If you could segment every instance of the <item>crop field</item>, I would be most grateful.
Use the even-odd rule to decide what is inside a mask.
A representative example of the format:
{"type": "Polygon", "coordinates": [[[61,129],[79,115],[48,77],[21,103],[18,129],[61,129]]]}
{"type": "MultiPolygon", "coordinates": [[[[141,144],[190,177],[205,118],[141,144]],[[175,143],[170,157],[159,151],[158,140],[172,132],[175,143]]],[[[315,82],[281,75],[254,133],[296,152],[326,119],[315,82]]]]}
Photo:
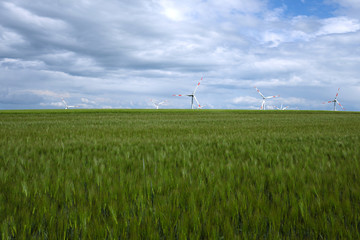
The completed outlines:
{"type": "Polygon", "coordinates": [[[261,239],[322,239],[347,238],[360,239],[360,113],[351,112],[300,111],[181,110],[26,110],[20,111],[0,111],[0,223],[1,239],[261,239]]]}

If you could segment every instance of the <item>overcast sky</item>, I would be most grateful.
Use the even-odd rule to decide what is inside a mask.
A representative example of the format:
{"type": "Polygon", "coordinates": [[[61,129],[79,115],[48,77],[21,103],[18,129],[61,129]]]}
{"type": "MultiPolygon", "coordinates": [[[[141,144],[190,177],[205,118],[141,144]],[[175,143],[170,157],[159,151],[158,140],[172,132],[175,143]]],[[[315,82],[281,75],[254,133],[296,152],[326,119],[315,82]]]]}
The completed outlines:
{"type": "Polygon", "coordinates": [[[190,98],[171,96],[175,94],[190,94],[203,76],[203,80],[196,93],[200,104],[210,109],[259,109],[262,100],[253,86],[258,87],[265,96],[281,94],[279,98],[267,101],[268,107],[284,105],[292,109],[307,109],[332,110],[332,104],[321,104],[334,99],[339,87],[340,89],[338,100],[348,110],[360,111],[360,0],[184,0],[180,1],[162,0],[52,0],[0,0],[0,109],[23,109],[64,108],[61,97],[70,105],[77,105],[81,108],[153,108],[149,99],[167,100],[167,104],[160,108],[190,108],[190,98]]]}

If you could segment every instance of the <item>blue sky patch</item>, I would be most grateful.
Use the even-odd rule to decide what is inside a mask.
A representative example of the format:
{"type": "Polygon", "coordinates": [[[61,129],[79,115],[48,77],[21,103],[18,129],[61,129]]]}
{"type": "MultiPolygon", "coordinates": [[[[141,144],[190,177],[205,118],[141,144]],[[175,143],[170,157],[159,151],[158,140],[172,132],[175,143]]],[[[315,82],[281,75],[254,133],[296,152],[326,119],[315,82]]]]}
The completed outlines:
{"type": "Polygon", "coordinates": [[[301,15],[310,16],[315,16],[319,18],[327,18],[335,16],[333,15],[334,11],[336,10],[336,6],[332,4],[327,4],[320,0],[270,0],[269,3],[269,7],[272,8],[284,8],[284,14],[287,16],[297,16],[301,15]]]}

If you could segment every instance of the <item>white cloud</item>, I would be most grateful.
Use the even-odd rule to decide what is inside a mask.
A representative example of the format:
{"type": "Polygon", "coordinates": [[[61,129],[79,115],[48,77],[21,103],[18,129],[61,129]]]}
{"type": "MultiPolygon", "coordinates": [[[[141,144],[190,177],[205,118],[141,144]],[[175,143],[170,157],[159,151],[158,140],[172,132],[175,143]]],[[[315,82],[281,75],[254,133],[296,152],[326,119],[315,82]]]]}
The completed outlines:
{"type": "Polygon", "coordinates": [[[87,104],[85,105],[90,106],[97,105],[96,101],[90,100],[87,98],[82,97],[81,100],[81,102],[87,104]]]}
{"type": "Polygon", "coordinates": [[[22,47],[22,45],[26,44],[26,42],[22,36],[14,31],[1,27],[1,24],[0,26],[0,50],[3,54],[4,53],[11,51],[12,49],[22,47]]]}
{"type": "Polygon", "coordinates": [[[56,98],[65,97],[69,97],[69,94],[61,94],[48,90],[25,90],[28,92],[41,96],[51,97],[56,98]]]}
{"type": "Polygon", "coordinates": [[[268,72],[273,71],[278,73],[284,71],[288,72],[289,71],[293,71],[299,69],[303,67],[302,63],[295,60],[279,58],[269,58],[271,59],[264,60],[254,61],[254,67],[259,71],[268,72]]]}
{"type": "Polygon", "coordinates": [[[41,61],[37,60],[29,61],[20,59],[6,58],[2,58],[4,59],[0,60],[0,66],[7,69],[40,69],[44,67],[44,63],[41,61]]]}
{"type": "Polygon", "coordinates": [[[355,18],[360,19],[359,13],[360,9],[360,1],[356,0],[325,0],[325,3],[331,4],[334,6],[338,6],[340,7],[336,8],[335,13],[337,13],[337,15],[343,16],[347,16],[355,18]]]}
{"type": "Polygon", "coordinates": [[[347,8],[358,9],[360,9],[360,2],[357,0],[331,0],[331,1],[340,5],[347,8]]]}
{"type": "Polygon", "coordinates": [[[42,103],[38,104],[41,106],[46,107],[52,107],[61,108],[59,107],[63,108],[64,106],[64,104],[63,103],[59,101],[59,102],[42,103]]]}
{"type": "Polygon", "coordinates": [[[344,17],[339,17],[335,18],[330,18],[322,20],[323,25],[318,32],[317,35],[338,34],[348,33],[355,32],[359,30],[360,30],[360,25],[359,21],[355,19],[351,19],[344,17]]]}
{"type": "Polygon", "coordinates": [[[240,96],[238,97],[237,97],[233,99],[233,103],[238,104],[253,104],[261,102],[261,99],[259,98],[257,98],[249,96],[240,96]]]}
{"type": "Polygon", "coordinates": [[[268,11],[266,11],[264,18],[265,22],[280,22],[283,16],[284,12],[286,8],[284,7],[280,7],[282,8],[276,8],[272,10],[268,11]]]}
{"type": "MultiPolygon", "coordinates": [[[[11,101],[21,104],[21,97],[27,100],[31,97],[35,97],[33,108],[57,102],[56,93],[66,98],[73,103],[82,103],[84,107],[147,107],[146,97],[161,99],[168,98],[173,94],[191,92],[202,75],[204,80],[198,93],[200,102],[215,108],[257,108],[261,102],[252,86],[258,85],[264,93],[285,95],[287,99],[292,98],[301,99],[306,97],[317,102],[323,101],[322,96],[308,93],[310,89],[329,87],[328,91],[344,86],[356,90],[360,85],[359,55],[360,29],[359,17],[349,13],[350,6],[357,9],[357,3],[353,1],[337,1],[342,6],[331,19],[318,16],[288,16],[286,7],[269,9],[264,1],[209,0],[159,1],[81,1],[46,1],[4,0],[0,5],[0,50],[2,54],[0,61],[0,83],[7,91],[0,93],[0,108],[12,108],[11,101]]],[[[189,107],[188,99],[171,99],[168,108],[189,107]]],[[[312,109],[308,102],[295,103],[312,109]]],[[[352,91],[348,96],[355,103],[352,91]]]]}
{"type": "Polygon", "coordinates": [[[278,101],[286,105],[303,105],[307,104],[308,100],[303,98],[289,97],[291,98],[280,98],[282,99],[278,101]]]}
{"type": "Polygon", "coordinates": [[[65,30],[67,26],[65,22],[64,21],[46,17],[41,17],[34,14],[29,11],[14,4],[9,2],[4,2],[3,4],[6,9],[14,16],[18,16],[17,20],[25,23],[26,22],[29,26],[34,27],[43,28],[48,30],[57,31],[65,30]]]}
{"type": "Polygon", "coordinates": [[[270,47],[275,47],[279,46],[279,44],[285,41],[285,36],[283,34],[279,34],[274,32],[265,32],[264,35],[263,39],[265,43],[268,43],[270,47]]]}
{"type": "Polygon", "coordinates": [[[209,2],[211,6],[218,10],[221,9],[225,11],[230,12],[235,10],[236,11],[247,13],[256,13],[262,11],[264,8],[264,3],[261,1],[255,0],[251,1],[243,0],[226,0],[220,1],[214,0],[210,0],[209,2]]]}
{"type": "MultiPolygon", "coordinates": [[[[5,1],[3,4],[6,15],[10,17],[7,18],[12,21],[12,25],[21,28],[29,33],[36,34],[38,39],[45,39],[54,43],[63,44],[74,44],[75,42],[74,38],[69,35],[70,31],[72,30],[68,24],[64,21],[60,19],[46,17],[37,15],[13,3],[5,1]]],[[[22,35],[21,38],[25,38],[22,35]]]]}

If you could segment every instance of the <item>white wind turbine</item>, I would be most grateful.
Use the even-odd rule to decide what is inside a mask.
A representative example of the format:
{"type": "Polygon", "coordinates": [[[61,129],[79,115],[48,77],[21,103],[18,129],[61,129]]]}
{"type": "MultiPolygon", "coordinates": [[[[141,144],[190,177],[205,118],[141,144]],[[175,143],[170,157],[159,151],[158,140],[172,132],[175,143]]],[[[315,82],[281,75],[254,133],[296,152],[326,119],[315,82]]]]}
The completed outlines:
{"type": "Polygon", "coordinates": [[[64,103],[65,107],[65,109],[73,108],[80,107],[78,106],[71,106],[67,105],[66,100],[65,102],[64,98],[62,98],[62,102],[64,103]]]}
{"type": "Polygon", "coordinates": [[[261,96],[263,98],[261,108],[259,109],[264,110],[265,110],[265,107],[266,99],[269,99],[278,97],[281,95],[271,96],[265,97],[257,88],[256,86],[254,87],[261,96]]]}
{"type": "Polygon", "coordinates": [[[280,108],[275,106],[274,107],[279,110],[285,110],[289,108],[289,106],[283,107],[283,104],[281,104],[280,108]]]}
{"type": "Polygon", "coordinates": [[[198,101],[195,95],[196,91],[200,84],[203,78],[201,78],[201,79],[198,83],[195,89],[192,93],[193,94],[187,94],[185,95],[181,94],[175,95],[175,94],[172,96],[186,96],[191,97],[191,109],[194,109],[194,100],[196,101],[197,105],[196,107],[199,109],[199,108],[203,108],[202,107],[198,101]]]}
{"type": "Polygon", "coordinates": [[[151,99],[150,100],[156,109],[159,109],[159,106],[166,103],[168,101],[166,100],[159,102],[155,100],[151,99]]]}
{"type": "Polygon", "coordinates": [[[344,111],[345,109],[344,108],[337,99],[340,88],[338,88],[338,91],[334,100],[326,102],[323,102],[323,104],[330,103],[332,103],[333,101],[334,105],[333,111],[336,111],[336,104],[338,104],[344,111]]]}

